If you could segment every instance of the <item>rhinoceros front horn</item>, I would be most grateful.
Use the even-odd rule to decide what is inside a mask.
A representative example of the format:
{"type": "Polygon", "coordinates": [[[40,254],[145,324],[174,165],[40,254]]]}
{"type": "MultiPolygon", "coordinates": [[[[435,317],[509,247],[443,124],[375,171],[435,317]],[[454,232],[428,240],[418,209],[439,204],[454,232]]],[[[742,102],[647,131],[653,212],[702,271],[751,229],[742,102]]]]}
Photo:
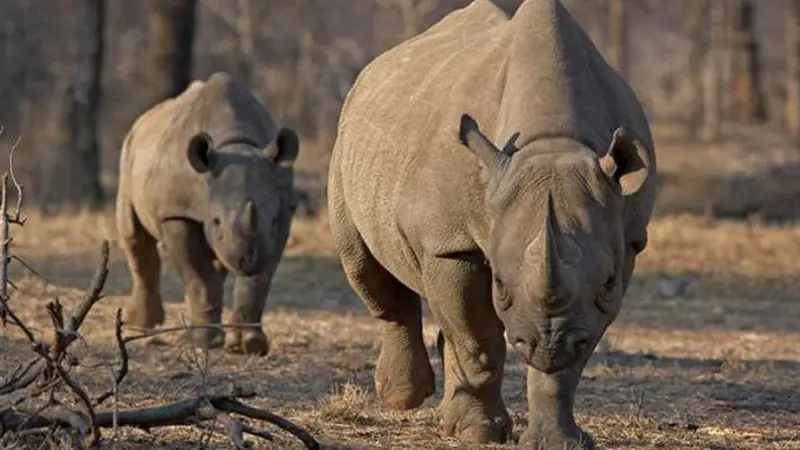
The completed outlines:
{"type": "Polygon", "coordinates": [[[251,200],[247,200],[242,215],[242,222],[247,233],[255,233],[258,229],[258,215],[254,204],[251,200]]]}
{"type": "Polygon", "coordinates": [[[546,306],[550,309],[559,309],[567,307],[572,299],[576,290],[575,281],[569,269],[563,262],[558,252],[557,241],[558,226],[556,220],[552,194],[548,194],[547,206],[543,220],[543,225],[538,235],[530,244],[526,250],[525,259],[525,265],[530,269],[531,281],[527,284],[526,289],[531,297],[549,302],[546,306]]]}

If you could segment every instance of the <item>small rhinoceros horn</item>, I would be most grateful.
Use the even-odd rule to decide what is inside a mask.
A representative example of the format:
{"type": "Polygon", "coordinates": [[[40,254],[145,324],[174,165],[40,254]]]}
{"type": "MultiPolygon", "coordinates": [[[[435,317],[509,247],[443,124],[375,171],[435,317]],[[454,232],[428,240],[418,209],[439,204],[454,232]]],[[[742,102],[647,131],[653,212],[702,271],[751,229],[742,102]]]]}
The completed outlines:
{"type": "Polygon", "coordinates": [[[258,228],[258,215],[254,204],[252,200],[247,200],[243,211],[242,218],[242,222],[244,226],[246,232],[251,233],[255,233],[258,228]]]}
{"type": "Polygon", "coordinates": [[[526,250],[525,259],[525,264],[531,271],[532,279],[527,285],[528,294],[533,298],[544,300],[548,302],[547,307],[560,309],[568,306],[574,295],[575,282],[569,269],[562,260],[559,254],[557,244],[557,237],[559,229],[556,219],[552,194],[549,193],[541,230],[537,236],[530,244],[526,250]]]}

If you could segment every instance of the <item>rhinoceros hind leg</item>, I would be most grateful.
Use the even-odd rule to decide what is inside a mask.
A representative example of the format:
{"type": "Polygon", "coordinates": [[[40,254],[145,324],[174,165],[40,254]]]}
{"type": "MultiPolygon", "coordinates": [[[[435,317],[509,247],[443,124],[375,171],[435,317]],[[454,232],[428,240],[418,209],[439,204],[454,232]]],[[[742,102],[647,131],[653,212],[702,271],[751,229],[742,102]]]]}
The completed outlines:
{"type": "Polygon", "coordinates": [[[512,424],[502,398],[502,383],[506,349],[501,323],[494,311],[491,298],[491,279],[477,254],[474,260],[435,258],[424,263],[425,293],[432,311],[441,328],[444,344],[438,339],[437,346],[443,347],[444,375],[444,394],[439,407],[441,435],[475,443],[505,443],[510,436],[512,424]]]}
{"type": "MultiPolygon", "coordinates": [[[[184,285],[189,312],[189,325],[219,325],[221,321],[224,282],[226,274],[225,270],[217,267],[214,263],[214,254],[207,242],[201,225],[181,220],[169,220],[162,224],[161,233],[164,246],[184,285]]],[[[216,348],[224,345],[224,334],[221,328],[208,327],[188,330],[180,340],[202,348],[216,348]]]]}
{"type": "Polygon", "coordinates": [[[161,261],[157,248],[157,240],[143,228],[128,202],[123,198],[117,205],[116,215],[119,245],[125,256],[132,280],[132,288],[131,297],[125,306],[124,323],[143,328],[151,328],[164,322],[165,316],[160,290],[160,279],[161,261]]]}

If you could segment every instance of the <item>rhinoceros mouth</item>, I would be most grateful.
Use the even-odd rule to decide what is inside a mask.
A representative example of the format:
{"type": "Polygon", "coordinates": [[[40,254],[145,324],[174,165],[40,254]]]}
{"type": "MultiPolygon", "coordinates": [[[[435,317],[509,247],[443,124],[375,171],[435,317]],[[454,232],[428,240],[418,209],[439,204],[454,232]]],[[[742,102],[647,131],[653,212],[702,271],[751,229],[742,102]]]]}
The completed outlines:
{"type": "Polygon", "coordinates": [[[546,374],[551,374],[559,372],[569,368],[577,362],[577,355],[573,355],[569,354],[563,350],[554,350],[548,349],[546,350],[535,350],[531,353],[527,355],[523,355],[523,358],[529,366],[546,374]]]}
{"type": "Polygon", "coordinates": [[[533,345],[532,347],[522,346],[517,348],[526,364],[538,370],[547,374],[551,374],[565,370],[575,365],[583,356],[587,347],[583,342],[579,342],[571,349],[563,345],[553,346],[533,345]]]}

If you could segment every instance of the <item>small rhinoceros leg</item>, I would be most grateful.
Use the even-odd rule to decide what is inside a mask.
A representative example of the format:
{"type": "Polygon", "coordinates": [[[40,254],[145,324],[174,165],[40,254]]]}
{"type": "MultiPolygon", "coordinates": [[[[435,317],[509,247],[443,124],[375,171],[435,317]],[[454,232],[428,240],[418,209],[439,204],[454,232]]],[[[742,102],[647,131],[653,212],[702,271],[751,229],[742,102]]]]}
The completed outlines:
{"type": "Polygon", "coordinates": [[[151,328],[164,322],[165,316],[160,290],[160,280],[161,260],[158,253],[156,240],[141,225],[135,216],[129,203],[121,199],[117,204],[116,218],[119,237],[118,242],[124,254],[131,274],[132,288],[131,297],[125,307],[124,323],[143,328],[151,328]]]}
{"type": "Polygon", "coordinates": [[[502,383],[506,349],[501,323],[494,311],[491,298],[491,278],[487,267],[483,266],[476,256],[475,261],[436,258],[426,261],[423,266],[426,290],[430,308],[441,327],[444,338],[444,394],[438,410],[441,418],[440,433],[445,437],[456,437],[465,442],[487,443],[491,442],[502,443],[507,441],[511,433],[512,423],[502,398],[502,383]]]}
{"type": "Polygon", "coordinates": [[[251,277],[237,277],[234,284],[233,297],[233,314],[229,322],[230,325],[251,324],[260,324],[254,327],[240,328],[230,328],[225,335],[225,348],[234,353],[255,354],[263,356],[269,353],[269,341],[261,326],[262,316],[273,276],[275,271],[275,267],[269,267],[264,273],[251,277]]]}
{"type": "Polygon", "coordinates": [[[519,444],[520,448],[534,450],[568,449],[573,450],[592,450],[596,447],[593,439],[576,425],[573,412],[574,400],[583,369],[593,351],[596,341],[585,359],[575,366],[553,374],[546,374],[531,367],[528,368],[527,391],[527,398],[529,409],[529,423],[528,427],[521,437],[519,444]]]}
{"type": "MultiPolygon", "coordinates": [[[[224,290],[225,271],[218,268],[214,263],[214,255],[206,240],[201,225],[181,220],[170,220],[164,222],[161,227],[162,241],[172,262],[183,282],[189,311],[189,325],[220,325],[224,290]]],[[[186,332],[182,339],[202,348],[215,348],[223,345],[223,331],[218,328],[197,328],[186,332]]]]}

